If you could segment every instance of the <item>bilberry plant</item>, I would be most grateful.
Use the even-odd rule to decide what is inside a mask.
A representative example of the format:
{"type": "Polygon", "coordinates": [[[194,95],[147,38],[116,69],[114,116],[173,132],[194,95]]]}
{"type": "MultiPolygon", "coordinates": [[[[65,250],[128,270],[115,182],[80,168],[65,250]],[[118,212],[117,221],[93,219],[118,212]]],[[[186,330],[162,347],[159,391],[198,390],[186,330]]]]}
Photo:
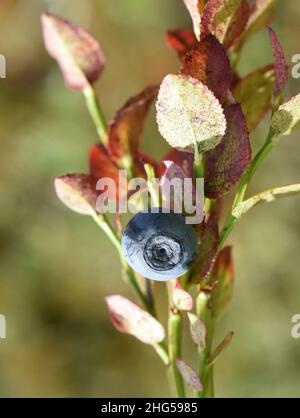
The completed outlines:
{"type": "MultiPolygon", "coordinates": [[[[41,17],[46,48],[61,68],[67,87],[83,92],[100,141],[89,150],[89,174],[71,174],[56,178],[55,187],[58,197],[72,210],[91,217],[117,248],[127,283],[133,288],[138,305],[119,295],[109,295],[106,299],[112,323],[117,330],[134,336],[144,343],[152,346],[171,373],[175,394],[184,398],[188,386],[197,397],[214,397],[213,367],[232,339],[233,333],[229,332],[215,348],[213,337],[216,322],[227,307],[232,295],[234,280],[232,250],[225,242],[241,217],[257,204],[300,193],[300,183],[276,187],[246,198],[248,186],[257,169],[282,137],[291,134],[300,120],[300,94],[289,99],[284,94],[289,72],[283,50],[275,33],[269,26],[277,0],[182,0],[191,16],[194,30],[180,29],[167,32],[166,39],[168,45],[179,57],[180,71],[167,75],[158,86],[150,86],[129,100],[120,108],[111,122],[107,124],[93,87],[105,67],[104,55],[97,41],[84,30],[57,16],[45,14],[41,17]],[[196,226],[185,223],[185,214],[163,213],[165,195],[162,185],[165,178],[194,179],[204,178],[205,200],[203,217],[196,226]],[[107,177],[115,182],[119,195],[125,196],[141,211],[129,223],[124,233],[123,217],[116,212],[114,226],[95,204],[101,191],[96,189],[97,180],[107,177]],[[274,62],[243,77],[238,73],[238,65],[243,46],[252,35],[261,30],[268,31],[274,62]],[[172,148],[160,163],[139,150],[140,138],[149,108],[156,101],[158,130],[172,148]],[[120,188],[119,170],[126,170],[130,178],[141,177],[147,180],[147,193],[151,194],[156,203],[157,213],[152,213],[141,204],[140,193],[129,193],[125,186],[120,188]],[[154,280],[165,280],[168,296],[168,330],[158,321],[153,293],[154,280]],[[196,371],[184,358],[181,348],[183,318],[186,314],[189,321],[191,340],[196,346],[199,360],[196,371]],[[266,116],[270,122],[266,139],[259,151],[252,157],[250,136],[266,116]],[[220,220],[223,196],[235,187],[235,193],[230,211],[224,223],[220,220]],[[160,179],[160,187],[155,190],[151,181],[156,177],[160,179]]],[[[196,191],[191,187],[190,192],[197,203],[196,191]]]]}

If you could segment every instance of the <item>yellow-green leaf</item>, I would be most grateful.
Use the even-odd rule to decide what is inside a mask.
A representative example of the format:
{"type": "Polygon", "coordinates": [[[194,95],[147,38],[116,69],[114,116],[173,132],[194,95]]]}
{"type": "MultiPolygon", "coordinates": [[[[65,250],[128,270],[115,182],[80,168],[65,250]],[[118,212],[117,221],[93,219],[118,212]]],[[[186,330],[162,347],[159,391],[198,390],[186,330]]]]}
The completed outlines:
{"type": "Polygon", "coordinates": [[[291,196],[296,195],[300,193],[300,183],[296,183],[298,184],[293,184],[281,187],[278,187],[267,190],[255,195],[248,199],[238,204],[235,208],[232,213],[234,217],[238,219],[252,208],[258,204],[266,202],[272,202],[278,198],[291,196]]]}
{"type": "Polygon", "coordinates": [[[161,134],[172,147],[180,149],[188,149],[193,150],[196,144],[201,151],[212,149],[218,145],[225,133],[226,127],[226,121],[223,110],[218,100],[210,90],[206,86],[196,79],[187,76],[179,75],[168,75],[164,79],[161,85],[156,106],[158,126],[161,134]]]}
{"type": "Polygon", "coordinates": [[[271,125],[273,131],[277,136],[282,135],[288,135],[292,133],[293,129],[297,126],[300,121],[300,93],[298,95],[292,98],[287,102],[280,106],[279,108],[273,116],[271,125]]]}

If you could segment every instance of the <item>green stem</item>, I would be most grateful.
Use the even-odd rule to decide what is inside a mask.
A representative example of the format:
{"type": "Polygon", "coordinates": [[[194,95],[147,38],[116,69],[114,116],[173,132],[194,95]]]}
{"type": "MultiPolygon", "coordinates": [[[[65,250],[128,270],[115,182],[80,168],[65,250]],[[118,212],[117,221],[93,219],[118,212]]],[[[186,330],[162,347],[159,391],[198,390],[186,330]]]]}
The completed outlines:
{"type": "MultiPolygon", "coordinates": [[[[243,176],[240,182],[239,186],[232,208],[232,210],[241,202],[244,200],[247,189],[250,181],[254,175],[261,163],[265,159],[272,149],[275,143],[273,139],[273,135],[271,130],[262,148],[256,155],[248,169],[243,176]]],[[[223,246],[227,238],[233,230],[238,219],[233,216],[231,212],[220,235],[219,248],[223,246]]]]}
{"type": "Polygon", "coordinates": [[[158,208],[160,207],[160,199],[158,183],[157,182],[155,172],[153,166],[149,164],[145,164],[144,167],[147,177],[147,183],[149,192],[151,199],[151,203],[153,203],[153,207],[158,208]]]}
{"type": "Polygon", "coordinates": [[[89,85],[89,86],[85,88],[83,92],[86,100],[87,107],[96,127],[98,133],[101,141],[105,146],[108,141],[108,133],[107,124],[104,116],[99,102],[94,91],[93,87],[89,85]]]}
{"type": "Polygon", "coordinates": [[[182,320],[180,312],[170,309],[168,324],[169,346],[169,351],[170,365],[175,388],[177,397],[184,398],[185,396],[184,382],[176,364],[176,359],[181,358],[181,346],[182,324],[182,320]]]}
{"type": "Polygon", "coordinates": [[[206,292],[201,291],[198,296],[196,302],[196,307],[197,315],[204,323],[206,327],[206,347],[203,349],[199,349],[199,376],[203,386],[203,392],[197,394],[198,397],[203,398],[209,398],[214,396],[213,379],[213,367],[208,367],[208,363],[210,356],[212,347],[214,331],[214,323],[209,305],[209,297],[206,292]]]}
{"type": "Polygon", "coordinates": [[[148,300],[142,291],[138,283],[134,272],[128,264],[124,258],[120,240],[118,236],[105,215],[101,214],[96,214],[93,218],[99,227],[104,231],[106,235],[111,241],[114,245],[118,253],[125,273],[129,283],[132,289],[142,305],[149,312],[153,313],[153,306],[149,304],[148,300]]]}
{"type": "MultiPolygon", "coordinates": [[[[123,254],[120,240],[118,236],[105,215],[101,214],[95,214],[93,218],[97,225],[104,231],[106,235],[111,241],[114,245],[118,252],[125,273],[129,284],[141,304],[151,315],[156,316],[154,308],[154,305],[150,302],[142,291],[139,285],[134,272],[123,257],[123,254]]],[[[153,345],[153,347],[165,365],[169,365],[169,358],[165,342],[161,342],[153,345]]]]}
{"type": "Polygon", "coordinates": [[[198,178],[202,178],[204,177],[204,173],[203,162],[202,154],[200,153],[199,152],[197,144],[195,144],[194,147],[194,174],[196,179],[198,178]]]}

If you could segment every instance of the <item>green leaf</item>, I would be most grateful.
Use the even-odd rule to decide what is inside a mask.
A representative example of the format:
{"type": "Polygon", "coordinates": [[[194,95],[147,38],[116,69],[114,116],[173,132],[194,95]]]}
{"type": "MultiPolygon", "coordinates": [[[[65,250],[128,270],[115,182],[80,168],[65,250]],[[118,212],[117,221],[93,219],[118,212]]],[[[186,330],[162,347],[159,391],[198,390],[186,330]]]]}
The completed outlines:
{"type": "Polygon", "coordinates": [[[273,116],[271,124],[272,129],[275,135],[278,136],[283,135],[283,136],[291,134],[293,130],[297,125],[300,121],[300,94],[292,98],[287,102],[280,106],[273,116]]]}
{"type": "Polygon", "coordinates": [[[262,68],[261,68],[251,73],[237,83],[233,90],[233,94],[237,102],[241,104],[243,112],[247,122],[248,128],[250,132],[254,131],[266,114],[272,107],[272,99],[275,83],[275,73],[273,64],[262,68]]]}
{"type": "Polygon", "coordinates": [[[199,81],[193,78],[181,75],[168,75],[164,79],[161,85],[156,106],[158,126],[161,134],[172,147],[180,149],[187,149],[194,150],[196,144],[200,151],[212,149],[220,142],[225,133],[226,127],[226,120],[221,106],[218,100],[210,90],[203,84],[199,81]]]}
{"type": "Polygon", "coordinates": [[[190,324],[190,331],[192,338],[193,342],[201,349],[204,349],[206,346],[206,328],[204,322],[199,319],[195,314],[188,312],[188,317],[190,324]]]}
{"type": "Polygon", "coordinates": [[[300,194],[300,183],[296,183],[298,184],[293,184],[281,187],[278,187],[267,190],[255,195],[248,199],[238,204],[234,209],[232,213],[233,216],[238,219],[256,205],[267,202],[272,202],[279,198],[292,196],[300,194]]]}
{"type": "Polygon", "coordinates": [[[213,317],[218,318],[221,316],[226,309],[232,298],[233,290],[234,278],[233,263],[231,251],[231,247],[228,246],[223,248],[219,254],[214,266],[212,274],[212,284],[215,286],[212,291],[211,298],[212,313],[213,317]]]}
{"type": "Polygon", "coordinates": [[[160,323],[155,318],[135,304],[124,297],[119,295],[110,295],[105,298],[108,306],[110,318],[114,327],[120,332],[130,334],[134,336],[142,342],[146,344],[154,345],[160,342],[164,339],[165,335],[164,329],[160,323]]]}
{"type": "Polygon", "coordinates": [[[95,215],[96,202],[97,198],[96,189],[96,184],[91,177],[91,176],[83,174],[71,174],[56,178],[54,183],[57,196],[69,209],[80,214],[92,216],[95,215]]]}
{"type": "Polygon", "coordinates": [[[84,90],[89,84],[94,82],[100,77],[105,65],[105,59],[101,48],[97,41],[90,35],[82,29],[59,17],[51,14],[43,14],[41,18],[44,38],[45,46],[50,55],[58,62],[64,76],[65,84],[70,88],[74,90],[84,90]]]}

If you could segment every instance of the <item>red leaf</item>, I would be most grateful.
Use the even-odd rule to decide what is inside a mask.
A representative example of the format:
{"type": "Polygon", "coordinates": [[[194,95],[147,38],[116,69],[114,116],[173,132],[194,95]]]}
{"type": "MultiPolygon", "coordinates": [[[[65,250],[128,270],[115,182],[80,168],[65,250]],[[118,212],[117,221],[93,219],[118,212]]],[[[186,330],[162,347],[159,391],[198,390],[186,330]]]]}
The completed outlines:
{"type": "Polygon", "coordinates": [[[120,332],[130,334],[134,336],[145,344],[150,344],[152,345],[161,342],[165,336],[164,330],[161,324],[152,316],[147,312],[127,299],[119,295],[111,295],[105,298],[108,306],[110,318],[114,327],[120,332]]]}
{"type": "Polygon", "coordinates": [[[199,242],[200,244],[198,253],[195,261],[190,270],[188,282],[191,284],[198,283],[205,279],[210,272],[213,266],[217,253],[219,236],[217,218],[215,214],[211,214],[206,221],[202,223],[200,227],[199,238],[199,242]]]}
{"type": "Polygon", "coordinates": [[[116,187],[116,195],[114,194],[114,190],[112,190],[110,195],[110,190],[107,190],[108,194],[111,199],[122,197],[125,197],[127,189],[125,181],[123,177],[119,176],[119,169],[117,166],[110,158],[105,147],[101,144],[97,144],[90,148],[89,161],[90,173],[95,182],[102,178],[108,178],[112,179],[115,183],[116,187]],[[121,191],[121,196],[119,196],[119,188],[121,191]]]}
{"type": "Polygon", "coordinates": [[[121,159],[133,157],[137,154],[140,139],[143,129],[145,120],[150,106],[157,94],[158,90],[158,86],[150,86],[139,94],[129,99],[117,113],[114,119],[110,124],[109,129],[109,138],[108,151],[112,158],[118,163],[126,167],[126,163],[121,159]]]}
{"type": "Polygon", "coordinates": [[[228,89],[231,84],[232,78],[229,60],[224,49],[218,40],[212,35],[208,35],[195,47],[189,51],[184,57],[181,72],[183,74],[197,79],[207,86],[211,90],[212,90],[217,98],[222,101],[226,98],[228,89]]]}
{"type": "Polygon", "coordinates": [[[177,53],[180,59],[185,55],[188,50],[192,48],[197,44],[197,40],[193,32],[190,31],[185,29],[180,29],[176,30],[172,30],[167,32],[166,37],[166,42],[169,47],[177,53]]]}
{"type": "Polygon", "coordinates": [[[100,46],[94,38],[82,29],[59,17],[49,14],[42,14],[42,23],[45,46],[50,55],[57,61],[64,75],[65,84],[70,88],[76,90],[82,90],[90,84],[97,80],[103,71],[105,64],[105,58],[100,46]]]}
{"type": "Polygon", "coordinates": [[[251,161],[251,150],[247,125],[240,106],[241,105],[235,104],[226,107],[224,111],[227,122],[227,126],[225,135],[220,144],[214,149],[205,154],[205,195],[210,198],[214,199],[221,196],[230,190],[239,180],[251,161]]]}
{"type": "Polygon", "coordinates": [[[97,197],[95,186],[91,176],[83,174],[72,174],[68,175],[62,176],[55,179],[55,188],[58,198],[69,208],[75,212],[85,215],[89,215],[91,216],[95,214],[96,203],[97,197]]]}
{"type": "Polygon", "coordinates": [[[273,52],[275,64],[274,63],[275,69],[275,89],[274,93],[276,97],[280,92],[283,92],[287,82],[289,72],[289,68],[286,62],[285,56],[284,52],[276,35],[274,31],[269,27],[268,31],[273,52]]]}

